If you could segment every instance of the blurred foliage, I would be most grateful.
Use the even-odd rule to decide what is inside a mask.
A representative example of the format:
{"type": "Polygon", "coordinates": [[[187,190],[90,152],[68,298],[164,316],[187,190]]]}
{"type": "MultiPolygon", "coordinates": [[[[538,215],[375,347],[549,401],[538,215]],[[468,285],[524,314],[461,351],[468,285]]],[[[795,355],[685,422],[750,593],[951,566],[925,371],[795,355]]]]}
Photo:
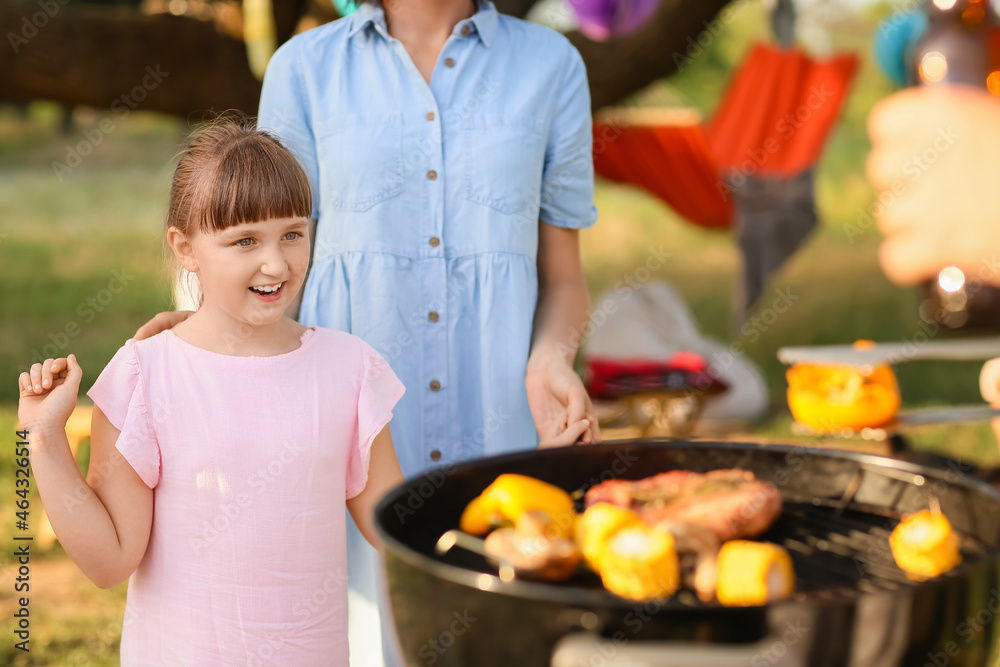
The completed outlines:
{"type": "MultiPolygon", "coordinates": [[[[48,345],[77,354],[85,373],[83,390],[89,387],[116,350],[152,315],[171,306],[161,237],[173,157],[188,128],[178,120],[138,113],[113,126],[69,174],[57,179],[52,163],[65,161],[105,115],[78,109],[75,128],[63,135],[60,108],[34,103],[24,117],[10,107],[0,109],[0,261],[6,285],[0,296],[0,367],[6,369],[0,393],[0,431],[12,439],[16,399],[16,373],[48,345]],[[131,276],[126,287],[101,304],[116,270],[131,276]],[[80,329],[72,337],[65,333],[72,322],[80,329]]],[[[580,235],[584,262],[593,301],[644,262],[651,245],[674,253],[670,263],[654,277],[672,283],[685,298],[706,336],[745,345],[748,357],[762,368],[771,391],[772,415],[754,428],[755,435],[772,440],[792,440],[784,395],[784,369],[774,356],[779,346],[844,343],[858,339],[909,340],[920,331],[914,291],[895,287],[881,275],[876,258],[879,234],[871,228],[852,240],[845,231],[875,200],[863,172],[869,146],[864,123],[870,107],[892,90],[867,55],[874,20],[892,8],[883,4],[859,14],[832,9],[811,19],[819,31],[810,42],[858,52],[863,60],[854,87],[815,175],[821,224],[799,253],[775,276],[770,289],[791,289],[800,299],[772,325],[742,333],[734,330],[730,314],[741,262],[730,234],[704,230],[687,224],[660,201],[633,188],[598,182],[599,224],[580,235]]],[[[125,587],[110,592],[97,590],[79,574],[56,569],[64,558],[59,549],[38,562],[64,581],[63,588],[35,601],[36,665],[112,665],[115,661],[125,587]]],[[[734,68],[753,41],[769,39],[767,14],[758,2],[742,2],[733,13],[734,18],[678,75],[634,96],[629,105],[690,105],[710,117],[734,68]]],[[[980,363],[919,362],[898,366],[905,407],[979,401],[977,379],[980,363]]],[[[990,465],[998,462],[997,445],[987,424],[923,428],[908,434],[917,446],[990,465]]],[[[9,493],[0,494],[0,523],[10,535],[13,518],[9,493]]],[[[0,456],[0,483],[12,488],[13,462],[0,456]]],[[[12,587],[0,580],[0,612],[12,603],[12,587]]],[[[0,664],[30,664],[4,647],[0,648],[0,664]]],[[[0,571],[9,574],[9,557],[0,557],[0,571]]]]}

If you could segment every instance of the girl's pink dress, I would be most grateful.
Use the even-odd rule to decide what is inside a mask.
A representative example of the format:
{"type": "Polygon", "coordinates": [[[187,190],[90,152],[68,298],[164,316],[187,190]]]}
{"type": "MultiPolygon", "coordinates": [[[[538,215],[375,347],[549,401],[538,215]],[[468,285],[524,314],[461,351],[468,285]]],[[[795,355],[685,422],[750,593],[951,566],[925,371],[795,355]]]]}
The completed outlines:
{"type": "Polygon", "coordinates": [[[300,349],[272,357],[228,357],[192,346],[168,330],[144,341],[127,340],[87,393],[121,432],[116,447],[154,493],[152,529],[145,556],[129,581],[121,649],[122,666],[153,665],[327,666],[348,664],[345,502],[365,488],[372,440],[388,422],[404,388],[384,360],[360,338],[338,331],[316,327],[303,333],[300,349]]]}

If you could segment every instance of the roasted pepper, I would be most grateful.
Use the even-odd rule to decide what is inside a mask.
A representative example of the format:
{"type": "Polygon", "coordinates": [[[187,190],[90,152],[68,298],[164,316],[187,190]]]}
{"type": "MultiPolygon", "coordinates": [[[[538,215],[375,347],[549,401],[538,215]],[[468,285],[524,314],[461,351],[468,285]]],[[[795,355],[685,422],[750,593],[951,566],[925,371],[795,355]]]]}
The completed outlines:
{"type": "Polygon", "coordinates": [[[673,536],[668,532],[639,523],[619,528],[610,535],[599,559],[598,570],[605,588],[620,596],[639,601],[662,598],[672,595],[678,588],[680,581],[679,563],[673,536]]]}
{"type": "Polygon", "coordinates": [[[716,592],[719,603],[730,606],[753,606],[788,597],[794,592],[795,579],[792,561],[786,550],[775,544],[741,540],[733,540],[723,544],[718,554],[716,592]]]}
{"type": "MultiPolygon", "coordinates": [[[[891,420],[900,407],[900,394],[896,376],[889,365],[878,365],[868,373],[863,373],[861,368],[849,365],[817,364],[796,364],[787,371],[786,376],[788,383],[787,400],[793,416],[800,423],[818,432],[829,432],[846,428],[859,429],[879,426],[891,420]]],[[[862,349],[873,344],[869,341],[857,341],[854,346],[862,349]]]]}
{"type": "Polygon", "coordinates": [[[472,534],[483,534],[502,521],[515,522],[527,510],[539,510],[547,513],[552,520],[549,530],[550,536],[572,539],[575,516],[574,503],[569,494],[560,488],[537,479],[519,474],[502,474],[464,509],[460,523],[461,530],[472,534]]]}
{"type": "Polygon", "coordinates": [[[912,515],[900,522],[892,532],[889,539],[891,549],[896,563],[911,579],[920,580],[937,576],[951,569],[960,563],[959,540],[943,513],[925,510],[912,515]]]}

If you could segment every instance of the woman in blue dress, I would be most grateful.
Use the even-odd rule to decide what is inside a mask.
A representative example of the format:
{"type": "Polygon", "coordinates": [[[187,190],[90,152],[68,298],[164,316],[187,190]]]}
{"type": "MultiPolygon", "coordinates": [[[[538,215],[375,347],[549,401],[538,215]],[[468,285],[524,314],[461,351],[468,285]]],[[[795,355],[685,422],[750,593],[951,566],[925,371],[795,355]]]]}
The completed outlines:
{"type": "MultiPolygon", "coordinates": [[[[259,127],[274,132],[300,158],[313,187],[313,261],[297,318],[303,323],[341,329],[360,336],[386,358],[407,389],[390,423],[398,458],[405,476],[470,459],[548,444],[600,441],[594,410],[571,363],[588,321],[589,302],[579,255],[578,230],[595,224],[590,97],[582,58],[565,37],[549,29],[498,13],[488,0],[395,0],[364,4],[352,15],[294,37],[277,51],[268,66],[259,109],[259,127]]],[[[379,622],[376,588],[378,556],[355,530],[348,536],[352,665],[381,665],[379,622]]],[[[383,613],[386,664],[396,663],[391,620],[383,613]]]]}

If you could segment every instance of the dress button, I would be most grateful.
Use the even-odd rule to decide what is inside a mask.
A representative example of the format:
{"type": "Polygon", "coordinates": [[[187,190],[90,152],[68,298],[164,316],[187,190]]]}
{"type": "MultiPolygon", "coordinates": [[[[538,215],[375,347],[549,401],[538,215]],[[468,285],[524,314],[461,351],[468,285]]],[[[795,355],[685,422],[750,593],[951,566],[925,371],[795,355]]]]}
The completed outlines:
{"type": "Polygon", "coordinates": [[[436,117],[434,112],[432,111],[431,111],[427,113],[426,118],[429,121],[433,121],[436,117]]]}
{"type": "Polygon", "coordinates": [[[435,449],[430,453],[430,457],[432,461],[438,461],[440,460],[442,455],[440,451],[435,449]]]}
{"type": "Polygon", "coordinates": [[[455,66],[455,59],[448,57],[444,62],[445,65],[450,68],[455,66]]]}
{"type": "Polygon", "coordinates": [[[438,247],[440,243],[440,239],[437,237],[432,237],[429,239],[429,243],[431,247],[438,247]]]}
{"type": "Polygon", "coordinates": [[[465,36],[469,35],[470,31],[470,27],[468,25],[464,25],[461,29],[461,33],[464,37],[465,36]]]}
{"type": "Polygon", "coordinates": [[[439,313],[435,311],[431,311],[428,315],[428,318],[430,322],[438,322],[439,318],[439,313]]]}
{"type": "Polygon", "coordinates": [[[440,390],[441,386],[440,382],[436,380],[432,380],[434,381],[431,381],[429,386],[432,391],[436,392],[440,390]]]}
{"type": "Polygon", "coordinates": [[[437,176],[437,172],[433,170],[429,170],[427,173],[427,178],[430,180],[436,180],[437,176]]]}

